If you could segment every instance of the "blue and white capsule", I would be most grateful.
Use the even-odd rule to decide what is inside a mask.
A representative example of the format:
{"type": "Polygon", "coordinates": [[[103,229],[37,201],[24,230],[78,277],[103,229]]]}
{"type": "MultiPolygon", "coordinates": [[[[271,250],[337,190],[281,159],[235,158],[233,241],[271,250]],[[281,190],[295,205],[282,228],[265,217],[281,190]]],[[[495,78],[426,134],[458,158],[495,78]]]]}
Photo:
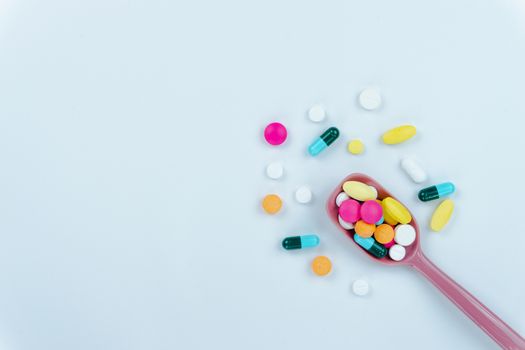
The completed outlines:
{"type": "Polygon", "coordinates": [[[335,127],[330,127],[318,138],[309,146],[308,151],[311,156],[316,156],[333,143],[339,136],[339,130],[335,127]]]}
{"type": "Polygon", "coordinates": [[[428,187],[420,190],[418,194],[418,198],[422,201],[428,201],[440,198],[451,194],[455,192],[455,187],[453,183],[449,182],[445,182],[437,185],[428,187]]]}
{"type": "Polygon", "coordinates": [[[286,237],[282,242],[283,249],[290,250],[308,248],[315,247],[319,245],[320,240],[318,236],[314,234],[309,235],[297,236],[290,237],[286,237]]]}
{"type": "Polygon", "coordinates": [[[354,241],[372,255],[377,258],[382,258],[386,256],[388,251],[386,247],[385,247],[374,239],[375,238],[370,237],[368,238],[364,238],[358,235],[359,234],[354,234],[354,241]]]}

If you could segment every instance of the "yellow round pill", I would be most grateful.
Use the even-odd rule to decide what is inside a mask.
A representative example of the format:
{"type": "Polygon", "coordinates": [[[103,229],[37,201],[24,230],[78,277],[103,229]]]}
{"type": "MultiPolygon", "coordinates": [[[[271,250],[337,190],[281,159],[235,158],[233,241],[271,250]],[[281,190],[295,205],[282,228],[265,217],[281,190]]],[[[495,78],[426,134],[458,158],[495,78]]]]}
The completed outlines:
{"type": "Polygon", "coordinates": [[[446,225],[449,221],[453,212],[454,208],[454,203],[451,199],[447,199],[442,202],[435,210],[432,216],[430,225],[432,230],[438,232],[442,230],[446,225]]]}
{"type": "Polygon", "coordinates": [[[263,198],[262,205],[263,209],[269,214],[275,214],[280,211],[280,210],[282,206],[282,201],[281,199],[278,195],[274,194],[268,194],[263,198]]]}
{"type": "Polygon", "coordinates": [[[312,262],[311,266],[313,271],[316,275],[321,276],[327,275],[331,271],[332,265],[331,261],[325,256],[317,256],[312,262]]]}
{"type": "Polygon", "coordinates": [[[387,197],[382,201],[385,211],[389,217],[398,222],[402,224],[408,224],[412,219],[410,212],[399,202],[391,197],[387,197]]]}
{"type": "Polygon", "coordinates": [[[347,148],[348,150],[351,154],[358,155],[364,152],[364,145],[360,140],[356,139],[349,142],[348,141],[347,148]]]}

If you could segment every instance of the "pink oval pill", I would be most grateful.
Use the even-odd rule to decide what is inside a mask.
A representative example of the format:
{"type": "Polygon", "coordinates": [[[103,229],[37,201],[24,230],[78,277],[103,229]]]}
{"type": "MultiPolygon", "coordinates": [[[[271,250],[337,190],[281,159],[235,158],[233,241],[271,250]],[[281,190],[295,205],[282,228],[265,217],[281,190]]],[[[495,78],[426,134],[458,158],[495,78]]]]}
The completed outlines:
{"type": "Polygon", "coordinates": [[[373,200],[367,200],[361,205],[360,212],[361,219],[366,222],[370,224],[374,224],[380,220],[383,214],[382,207],[377,201],[373,200]]]}
{"type": "Polygon", "coordinates": [[[287,131],[286,127],[282,124],[277,122],[274,122],[267,125],[264,131],[264,135],[265,139],[269,144],[274,145],[280,145],[286,141],[287,135],[287,131]]]}
{"type": "Polygon", "coordinates": [[[353,223],[357,222],[360,218],[360,204],[357,200],[349,199],[342,202],[339,208],[339,214],[344,221],[348,222],[353,223]]]}

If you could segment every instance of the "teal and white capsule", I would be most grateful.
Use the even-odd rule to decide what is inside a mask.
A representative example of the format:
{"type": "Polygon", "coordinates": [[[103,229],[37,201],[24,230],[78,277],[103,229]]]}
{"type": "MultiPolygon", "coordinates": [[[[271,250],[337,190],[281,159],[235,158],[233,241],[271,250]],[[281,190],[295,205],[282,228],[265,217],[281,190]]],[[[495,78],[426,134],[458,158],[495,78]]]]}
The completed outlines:
{"type": "Polygon", "coordinates": [[[367,238],[360,237],[358,234],[354,234],[354,241],[372,255],[377,258],[382,258],[386,256],[388,251],[386,247],[376,241],[375,240],[375,239],[371,237],[367,238]]]}
{"type": "Polygon", "coordinates": [[[288,250],[299,249],[314,247],[318,246],[320,241],[319,237],[313,234],[311,235],[304,235],[300,236],[286,237],[282,242],[283,248],[288,250]]]}
{"type": "Polygon", "coordinates": [[[440,198],[451,194],[455,192],[455,187],[453,183],[449,182],[445,182],[440,184],[428,187],[420,190],[418,194],[418,198],[422,201],[428,201],[440,198]]]}
{"type": "Polygon", "coordinates": [[[311,156],[316,156],[333,143],[339,136],[339,130],[335,127],[330,127],[318,138],[309,146],[308,151],[311,156]]]}

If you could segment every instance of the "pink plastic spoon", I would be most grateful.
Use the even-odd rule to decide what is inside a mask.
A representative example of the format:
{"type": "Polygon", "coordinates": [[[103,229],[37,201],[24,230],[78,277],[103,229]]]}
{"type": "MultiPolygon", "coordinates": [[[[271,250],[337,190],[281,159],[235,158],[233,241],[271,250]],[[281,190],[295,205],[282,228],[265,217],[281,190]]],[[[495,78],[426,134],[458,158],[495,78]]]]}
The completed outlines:
{"type": "Polygon", "coordinates": [[[348,231],[341,227],[338,220],[338,208],[335,200],[337,196],[342,190],[343,183],[347,181],[359,181],[374,186],[377,190],[379,199],[387,197],[396,198],[373,179],[363,174],[354,173],[348,176],[341,182],[330,196],[327,203],[327,211],[331,220],[346,234],[350,237],[352,242],[361,250],[373,260],[389,265],[408,265],[414,268],[420,272],[431,282],[463,312],[498,344],[504,349],[525,350],[525,340],[516,332],[490,310],[467,291],[448,276],[432,263],[423,253],[420,248],[419,229],[416,221],[413,217],[410,223],[416,230],[416,239],[414,243],[406,248],[406,255],[404,259],[398,262],[392,260],[387,257],[380,259],[376,258],[369,254],[356,243],[353,238],[353,230],[348,231]]]}

